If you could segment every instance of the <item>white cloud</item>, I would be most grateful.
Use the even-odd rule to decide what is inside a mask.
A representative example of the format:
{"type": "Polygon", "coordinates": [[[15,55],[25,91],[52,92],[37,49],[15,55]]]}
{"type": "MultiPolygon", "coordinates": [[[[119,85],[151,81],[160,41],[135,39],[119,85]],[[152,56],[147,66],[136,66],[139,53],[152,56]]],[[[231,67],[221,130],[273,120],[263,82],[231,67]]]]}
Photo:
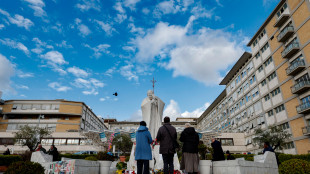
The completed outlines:
{"type": "Polygon", "coordinates": [[[4,24],[0,24],[0,30],[1,30],[5,27],[4,24]]]}
{"type": "Polygon", "coordinates": [[[143,13],[146,15],[150,13],[150,10],[147,8],[143,8],[142,10],[142,14],[143,13]]]}
{"type": "Polygon", "coordinates": [[[86,25],[82,24],[82,21],[78,18],[75,19],[75,23],[77,27],[77,29],[78,29],[80,33],[79,34],[84,37],[92,33],[90,29],[86,25]]]}
{"type": "Polygon", "coordinates": [[[142,121],[143,120],[142,117],[142,113],[141,109],[140,109],[136,111],[131,115],[130,120],[131,121],[142,121]]]}
{"type": "Polygon", "coordinates": [[[204,8],[203,7],[199,2],[197,6],[196,4],[196,6],[192,8],[191,13],[197,18],[206,18],[211,19],[214,14],[214,12],[213,12],[215,8],[214,8],[210,10],[208,10],[204,8]]]}
{"type": "Polygon", "coordinates": [[[21,89],[29,90],[28,89],[30,88],[28,86],[24,85],[16,85],[16,88],[21,89]]]}
{"type": "Polygon", "coordinates": [[[125,0],[124,2],[124,6],[127,7],[128,7],[132,10],[135,10],[135,7],[138,2],[140,2],[140,0],[125,0]]]}
{"type": "Polygon", "coordinates": [[[73,48],[73,46],[69,44],[67,44],[67,41],[63,40],[60,44],[56,44],[57,47],[66,48],[73,48]]]}
{"type": "Polygon", "coordinates": [[[21,78],[27,78],[34,77],[34,74],[32,73],[27,73],[20,71],[22,70],[17,70],[17,72],[16,72],[18,77],[21,78]]]}
{"type": "Polygon", "coordinates": [[[198,108],[192,111],[193,112],[186,111],[182,113],[181,112],[180,108],[177,102],[173,100],[170,100],[170,102],[166,107],[164,111],[164,116],[169,116],[172,121],[175,121],[177,117],[196,117],[196,118],[200,117],[203,112],[210,106],[210,103],[208,102],[204,104],[204,106],[198,108]]]}
{"type": "Polygon", "coordinates": [[[169,61],[164,61],[160,62],[161,65],[173,71],[173,77],[182,76],[189,77],[205,84],[206,85],[210,85],[217,84],[222,77],[219,73],[227,70],[228,66],[234,63],[244,51],[242,43],[246,38],[241,35],[235,36],[224,30],[218,29],[216,30],[208,28],[202,28],[194,33],[189,33],[188,29],[194,19],[193,15],[185,27],[180,26],[170,25],[161,22],[157,24],[155,28],[151,30],[143,37],[137,37],[133,42],[137,48],[136,60],[142,63],[149,62],[153,62],[156,57],[158,57],[162,59],[168,57],[169,61]]]}
{"type": "Polygon", "coordinates": [[[153,13],[155,16],[156,17],[161,17],[163,13],[163,15],[171,14],[175,14],[179,12],[183,12],[187,11],[187,10],[190,5],[194,3],[194,0],[169,0],[167,1],[163,1],[156,5],[155,9],[154,9],[153,13]]]}
{"type": "Polygon", "coordinates": [[[94,88],[92,89],[90,90],[92,91],[83,91],[82,93],[85,95],[98,95],[99,94],[98,91],[97,92],[94,88]]]}
{"type": "Polygon", "coordinates": [[[223,7],[223,6],[220,1],[221,0],[215,0],[218,6],[223,7]]]}
{"type": "Polygon", "coordinates": [[[104,98],[100,98],[99,100],[103,102],[103,101],[107,100],[104,98]]]}
{"type": "Polygon", "coordinates": [[[84,95],[97,95],[99,94],[98,89],[98,88],[102,88],[106,85],[104,83],[94,78],[91,78],[88,80],[80,78],[78,78],[73,81],[75,82],[71,84],[78,88],[87,89],[82,92],[84,95]]]}
{"type": "Polygon", "coordinates": [[[108,44],[101,44],[95,47],[92,47],[87,44],[84,44],[84,46],[94,51],[94,56],[97,58],[101,57],[103,53],[108,54],[110,54],[110,51],[107,49],[111,46],[108,44]]]}
{"type": "Polygon", "coordinates": [[[7,18],[11,24],[14,24],[18,26],[19,27],[23,27],[27,30],[29,30],[30,27],[34,25],[34,23],[29,19],[23,17],[23,16],[16,14],[12,17],[9,13],[1,9],[0,8],[0,13],[7,17],[7,18]]]}
{"type": "Polygon", "coordinates": [[[80,9],[83,12],[87,11],[91,9],[93,9],[97,11],[101,11],[100,10],[101,5],[99,0],[80,0],[80,3],[76,4],[76,7],[80,9]]]}
{"type": "Polygon", "coordinates": [[[30,55],[28,54],[30,53],[27,47],[23,44],[19,42],[17,42],[8,38],[3,39],[5,40],[1,39],[0,40],[0,41],[2,44],[10,47],[16,49],[23,51],[26,55],[30,55]]]}
{"type": "Polygon", "coordinates": [[[69,68],[66,70],[74,75],[74,76],[79,77],[87,77],[89,75],[86,71],[74,66],[69,68]]]}
{"type": "Polygon", "coordinates": [[[60,73],[62,75],[66,74],[67,72],[61,68],[61,65],[68,64],[68,62],[66,62],[63,56],[60,52],[56,51],[50,51],[45,54],[46,55],[41,55],[40,57],[45,60],[46,60],[48,65],[50,65],[52,69],[56,72],[60,73]]]}
{"type": "Polygon", "coordinates": [[[121,2],[117,2],[113,7],[115,10],[119,12],[116,16],[115,19],[116,22],[121,23],[126,19],[127,19],[127,17],[126,12],[122,6],[122,3],[121,2]]]}
{"type": "Polygon", "coordinates": [[[31,50],[31,51],[37,54],[41,54],[44,50],[43,48],[34,48],[32,49],[31,50]]]}
{"type": "Polygon", "coordinates": [[[119,70],[121,75],[125,77],[126,79],[130,81],[133,80],[136,82],[140,81],[139,80],[139,78],[133,70],[134,66],[131,64],[126,65],[119,68],[121,69],[119,70]]]}
{"type": "Polygon", "coordinates": [[[140,27],[137,27],[133,24],[135,23],[130,23],[128,26],[129,29],[130,27],[130,32],[135,34],[144,35],[145,34],[144,29],[140,27]]]}
{"type": "Polygon", "coordinates": [[[45,48],[49,49],[53,49],[54,47],[52,45],[48,45],[47,43],[42,41],[38,38],[33,38],[32,41],[35,42],[36,48],[30,50],[33,52],[37,54],[41,54],[45,49],[45,48]]]}
{"type": "Polygon", "coordinates": [[[4,56],[1,53],[0,56],[0,87],[0,91],[7,92],[14,91],[11,86],[11,78],[14,74],[15,72],[15,68],[13,64],[4,56]]]}
{"type": "Polygon", "coordinates": [[[94,20],[101,28],[101,29],[105,31],[107,35],[111,36],[113,31],[114,33],[116,31],[115,28],[112,27],[112,24],[106,23],[102,22],[104,21],[94,20]]]}
{"type": "Polygon", "coordinates": [[[66,86],[62,86],[60,83],[56,82],[51,82],[53,83],[49,83],[48,86],[55,90],[59,92],[65,92],[72,89],[71,88],[71,87],[66,86]]]}
{"type": "Polygon", "coordinates": [[[109,69],[103,74],[110,77],[112,77],[112,74],[116,71],[116,67],[113,67],[109,69]]]}
{"type": "Polygon", "coordinates": [[[29,7],[33,9],[34,11],[34,15],[39,17],[46,16],[46,12],[43,9],[44,6],[45,8],[45,3],[41,0],[23,0],[29,3],[29,7]]]}

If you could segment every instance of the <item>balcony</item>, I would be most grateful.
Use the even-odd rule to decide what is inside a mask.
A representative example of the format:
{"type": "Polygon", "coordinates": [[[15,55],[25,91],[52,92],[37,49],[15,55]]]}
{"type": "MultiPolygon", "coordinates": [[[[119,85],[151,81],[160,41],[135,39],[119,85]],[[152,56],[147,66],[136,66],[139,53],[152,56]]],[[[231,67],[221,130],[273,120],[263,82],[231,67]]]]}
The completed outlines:
{"type": "Polygon", "coordinates": [[[289,18],[289,14],[282,14],[278,19],[274,25],[274,27],[281,27],[289,18]]]}
{"type": "Polygon", "coordinates": [[[295,75],[301,71],[305,68],[305,64],[304,60],[301,60],[297,61],[290,65],[286,70],[287,75],[295,75]]]}
{"type": "Polygon", "coordinates": [[[289,58],[297,52],[299,51],[300,47],[299,48],[299,43],[297,42],[293,42],[289,44],[284,50],[281,54],[283,58],[289,58]]]}
{"type": "Polygon", "coordinates": [[[287,40],[294,32],[294,27],[292,26],[287,26],[289,27],[285,27],[280,33],[277,37],[277,38],[279,42],[283,42],[287,40]]]}
{"type": "Polygon", "coordinates": [[[303,114],[308,113],[310,112],[310,102],[308,102],[310,101],[306,102],[296,107],[296,109],[299,114],[303,114]]]}
{"type": "Polygon", "coordinates": [[[293,94],[299,94],[305,91],[310,89],[310,80],[303,80],[305,81],[301,81],[296,84],[295,85],[291,87],[291,90],[293,94]]]}
{"type": "Polygon", "coordinates": [[[306,135],[310,135],[310,126],[305,126],[307,127],[303,127],[302,130],[303,134],[306,135]]]}

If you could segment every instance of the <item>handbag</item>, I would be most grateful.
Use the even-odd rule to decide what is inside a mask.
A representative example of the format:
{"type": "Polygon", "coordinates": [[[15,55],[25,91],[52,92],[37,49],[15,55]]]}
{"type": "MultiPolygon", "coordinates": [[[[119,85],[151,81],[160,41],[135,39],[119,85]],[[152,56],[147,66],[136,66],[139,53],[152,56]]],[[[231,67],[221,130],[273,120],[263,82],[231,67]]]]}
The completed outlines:
{"type": "Polygon", "coordinates": [[[178,149],[180,146],[178,142],[177,143],[176,139],[173,139],[170,133],[170,132],[166,126],[164,124],[164,126],[168,132],[169,135],[173,142],[173,147],[174,149],[178,149]]]}

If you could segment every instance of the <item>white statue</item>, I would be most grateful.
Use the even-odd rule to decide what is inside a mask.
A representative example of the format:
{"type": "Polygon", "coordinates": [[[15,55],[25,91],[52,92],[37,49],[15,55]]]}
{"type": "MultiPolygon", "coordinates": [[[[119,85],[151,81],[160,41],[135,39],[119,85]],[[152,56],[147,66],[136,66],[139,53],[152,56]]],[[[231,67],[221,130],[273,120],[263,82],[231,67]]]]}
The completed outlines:
{"type": "Polygon", "coordinates": [[[165,105],[165,103],[159,98],[155,96],[152,90],[147,91],[147,95],[148,97],[144,99],[141,105],[142,115],[144,121],[145,121],[150,132],[153,140],[155,140],[158,130],[162,125],[163,110],[165,105]]]}

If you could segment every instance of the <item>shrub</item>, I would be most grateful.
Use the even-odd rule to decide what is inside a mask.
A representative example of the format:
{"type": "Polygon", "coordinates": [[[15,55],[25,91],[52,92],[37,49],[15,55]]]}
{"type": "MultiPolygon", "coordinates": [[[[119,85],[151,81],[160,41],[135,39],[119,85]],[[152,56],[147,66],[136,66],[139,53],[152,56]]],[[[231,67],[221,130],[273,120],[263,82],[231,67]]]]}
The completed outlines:
{"type": "Polygon", "coordinates": [[[116,164],[116,168],[119,170],[127,169],[127,164],[123,162],[119,162],[116,164]]]}
{"type": "Polygon", "coordinates": [[[285,154],[279,154],[278,156],[279,162],[280,164],[285,161],[292,159],[300,159],[310,162],[310,154],[297,155],[285,154]]]}
{"type": "Polygon", "coordinates": [[[18,155],[0,155],[0,166],[8,166],[12,163],[20,161],[22,161],[22,157],[18,155]]]}
{"type": "Polygon", "coordinates": [[[74,159],[86,159],[84,158],[92,156],[96,157],[96,155],[84,154],[79,155],[81,154],[60,154],[59,157],[58,161],[62,160],[61,159],[61,157],[69,158],[74,159]]]}
{"type": "Polygon", "coordinates": [[[130,159],[130,156],[126,156],[125,162],[126,161],[127,163],[130,159]]]}
{"type": "Polygon", "coordinates": [[[93,156],[88,156],[90,157],[86,157],[85,160],[95,161],[99,160],[97,158],[93,156]]]}
{"type": "Polygon", "coordinates": [[[32,152],[28,150],[26,150],[22,155],[21,153],[21,157],[23,161],[30,161],[31,159],[32,152]]]}
{"type": "Polygon", "coordinates": [[[99,152],[97,155],[97,159],[99,160],[110,161],[114,161],[115,157],[109,154],[107,153],[109,152],[99,152]]]}
{"type": "Polygon", "coordinates": [[[18,162],[12,163],[8,168],[5,174],[44,174],[44,168],[38,163],[36,163],[28,161],[20,161],[18,162]]]}
{"type": "Polygon", "coordinates": [[[247,161],[254,161],[254,154],[233,154],[231,155],[237,159],[238,158],[243,158],[247,161]]]}
{"type": "Polygon", "coordinates": [[[281,164],[279,168],[279,173],[282,174],[310,174],[310,163],[307,161],[299,159],[293,159],[286,161],[281,164]]]}

